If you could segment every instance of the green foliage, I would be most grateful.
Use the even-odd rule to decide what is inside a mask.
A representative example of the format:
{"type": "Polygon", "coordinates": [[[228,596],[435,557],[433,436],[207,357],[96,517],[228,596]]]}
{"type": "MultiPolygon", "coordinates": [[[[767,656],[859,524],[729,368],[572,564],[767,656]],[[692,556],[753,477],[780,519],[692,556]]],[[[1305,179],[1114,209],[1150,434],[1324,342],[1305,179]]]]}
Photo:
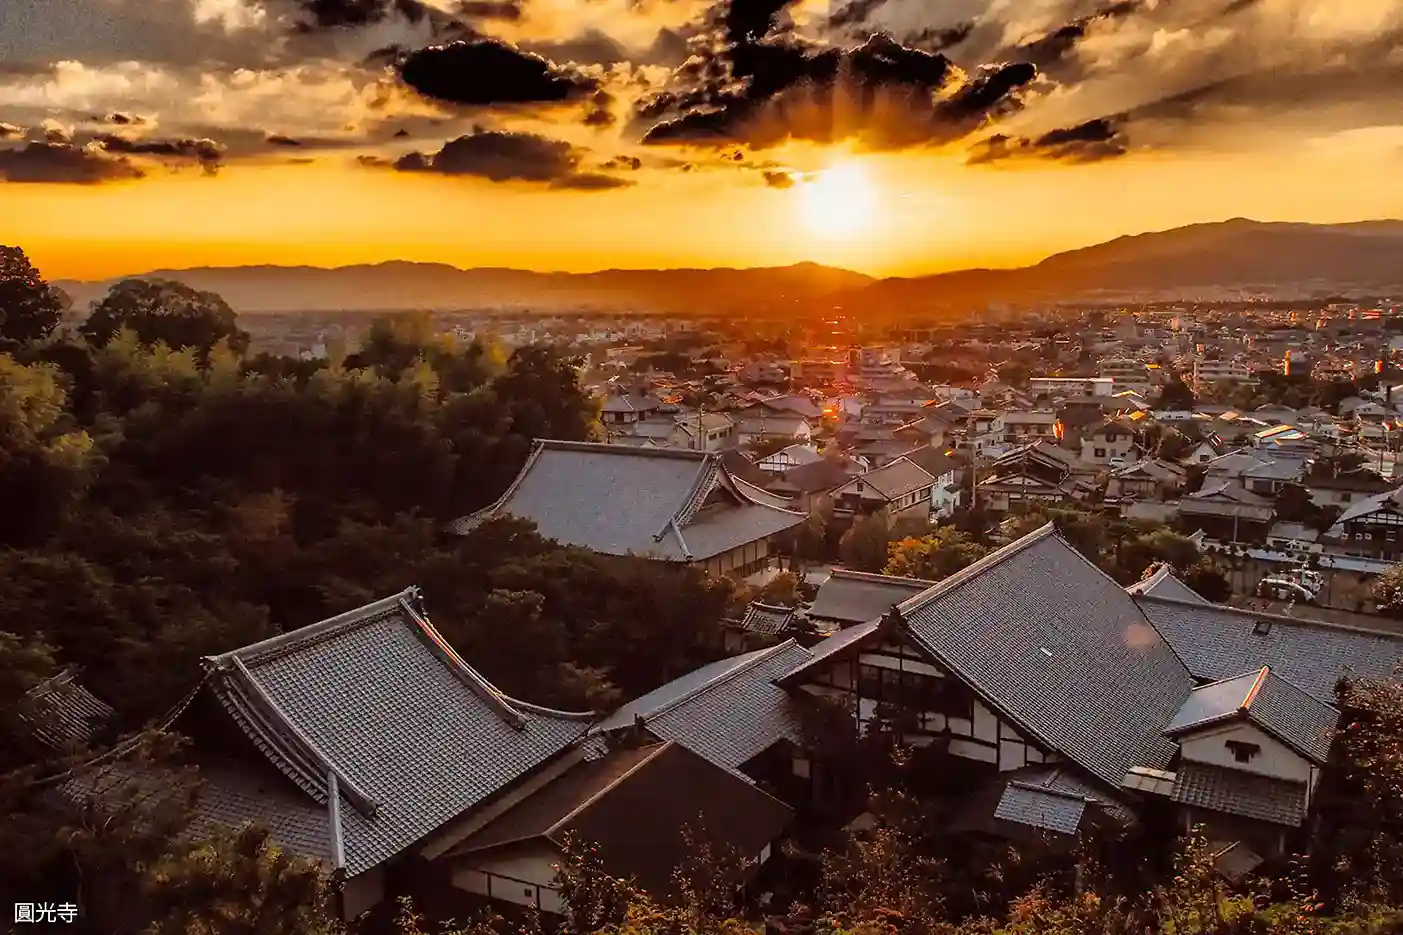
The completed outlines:
{"type": "Polygon", "coordinates": [[[63,305],[61,293],[48,284],[20,248],[0,245],[0,348],[9,342],[24,343],[42,340],[53,332],[61,320],[63,305]]]}
{"type": "Polygon", "coordinates": [[[890,543],[884,574],[938,581],[972,564],[987,554],[988,549],[952,527],[942,527],[925,536],[907,538],[890,543]]]}
{"type": "Polygon", "coordinates": [[[843,534],[839,542],[839,555],[845,564],[860,571],[879,572],[885,567],[888,560],[888,550],[891,534],[891,520],[884,510],[868,516],[857,517],[843,534]]]}
{"type": "Polygon", "coordinates": [[[1197,404],[1197,400],[1192,390],[1177,374],[1173,379],[1165,383],[1153,404],[1155,409],[1180,411],[1193,410],[1197,404]]]}
{"type": "Polygon", "coordinates": [[[95,304],[80,331],[93,345],[104,346],[125,329],[130,329],[143,345],[162,344],[176,351],[190,349],[207,354],[217,343],[224,342],[240,353],[248,347],[248,335],[237,327],[235,313],[218,294],[198,290],[179,282],[160,280],[128,279],[115,283],[104,298],[95,304]]]}
{"type": "Polygon", "coordinates": [[[1394,617],[1403,617],[1403,564],[1392,566],[1377,578],[1372,589],[1372,597],[1379,613],[1394,617]]]}

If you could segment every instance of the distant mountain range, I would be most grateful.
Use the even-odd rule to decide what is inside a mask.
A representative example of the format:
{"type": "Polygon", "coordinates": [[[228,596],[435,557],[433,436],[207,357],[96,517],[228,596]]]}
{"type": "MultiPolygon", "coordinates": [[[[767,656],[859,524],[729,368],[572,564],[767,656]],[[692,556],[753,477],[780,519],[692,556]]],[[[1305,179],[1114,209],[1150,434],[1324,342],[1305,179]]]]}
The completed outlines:
{"type": "MultiPolygon", "coordinates": [[[[1031,267],[1003,270],[967,270],[914,278],[875,279],[855,272],[807,263],[787,267],[744,269],[615,270],[578,274],[493,268],[461,269],[450,265],[398,262],[335,268],[256,266],[153,271],[142,276],[171,279],[220,294],[239,312],[404,309],[520,308],[547,311],[584,308],[681,312],[812,311],[839,306],[851,311],[870,310],[890,317],[1070,299],[1116,301],[1230,298],[1253,291],[1288,299],[1332,295],[1403,294],[1403,221],[1390,220],[1334,225],[1267,223],[1239,219],[1131,236],[1053,256],[1031,267]]],[[[58,282],[80,308],[100,297],[113,282],[58,282]]]]}

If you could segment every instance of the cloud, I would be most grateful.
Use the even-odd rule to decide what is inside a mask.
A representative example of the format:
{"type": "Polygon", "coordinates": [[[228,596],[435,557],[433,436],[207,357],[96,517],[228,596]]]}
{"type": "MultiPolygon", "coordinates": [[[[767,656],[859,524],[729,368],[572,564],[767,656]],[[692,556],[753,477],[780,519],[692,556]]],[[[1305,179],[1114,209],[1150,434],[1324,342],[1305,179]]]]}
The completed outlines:
{"type": "Polygon", "coordinates": [[[598,90],[599,81],[572,67],[557,65],[542,57],[522,50],[500,40],[474,40],[424,48],[408,55],[399,67],[400,76],[407,85],[428,98],[457,105],[478,106],[537,103],[557,103],[581,98],[598,90]]]}
{"type": "MultiPolygon", "coordinates": [[[[906,46],[886,34],[875,34],[859,47],[843,48],[815,44],[791,35],[741,41],[725,47],[699,69],[699,77],[689,82],[687,65],[680,69],[681,87],[663,91],[640,105],[639,118],[662,118],[645,132],[644,143],[710,145],[746,144],[759,149],[795,139],[825,142],[856,138],[872,149],[898,148],[957,140],[1019,107],[1021,89],[1036,76],[1036,68],[1025,63],[991,66],[968,75],[943,54],[906,46]]],[[[750,37],[757,26],[744,20],[737,34],[750,37]]]]}
{"type": "Polygon", "coordinates": [[[12,124],[0,122],[0,140],[23,138],[27,133],[25,128],[12,124]]]}
{"type": "Polygon", "coordinates": [[[763,178],[766,185],[773,188],[786,189],[793,187],[798,183],[793,173],[785,171],[768,170],[763,172],[763,178]]]}
{"type": "Polygon", "coordinates": [[[513,21],[520,20],[523,16],[522,4],[516,0],[460,0],[456,7],[458,14],[469,18],[487,20],[506,20],[513,21]]]}
{"type": "MultiPolygon", "coordinates": [[[[403,172],[425,172],[443,175],[475,177],[495,182],[521,182],[545,184],[555,188],[590,190],[625,187],[633,182],[600,173],[579,171],[587,152],[564,141],[551,139],[535,134],[480,129],[449,142],[436,153],[410,152],[394,162],[394,168],[403,172]]],[[[362,161],[367,165],[380,165],[375,161],[362,161]]]]}
{"type": "Polygon", "coordinates": [[[0,179],[10,183],[96,184],[104,182],[142,178],[145,173],[125,158],[109,156],[98,147],[79,148],[65,143],[33,142],[17,149],[0,150],[0,179]]]}
{"type": "Polygon", "coordinates": [[[210,139],[138,140],[110,134],[100,134],[95,139],[95,143],[107,152],[125,155],[146,155],[178,160],[190,160],[212,168],[218,166],[224,154],[224,145],[210,139]]]}
{"type": "Polygon", "coordinates": [[[266,137],[267,143],[271,146],[286,147],[303,147],[302,141],[285,135],[277,134],[272,134],[266,137]]]}
{"type": "Polygon", "coordinates": [[[1032,139],[996,135],[976,145],[969,156],[968,164],[986,164],[1011,159],[1033,158],[1047,160],[1085,163],[1099,161],[1125,155],[1128,151],[1128,142],[1121,128],[1122,118],[1098,118],[1070,128],[1054,130],[1032,139]]]}
{"type": "Polygon", "coordinates": [[[105,122],[115,125],[122,126],[138,126],[146,124],[146,119],[138,115],[130,114],[119,112],[114,112],[105,118],[105,122]]]}

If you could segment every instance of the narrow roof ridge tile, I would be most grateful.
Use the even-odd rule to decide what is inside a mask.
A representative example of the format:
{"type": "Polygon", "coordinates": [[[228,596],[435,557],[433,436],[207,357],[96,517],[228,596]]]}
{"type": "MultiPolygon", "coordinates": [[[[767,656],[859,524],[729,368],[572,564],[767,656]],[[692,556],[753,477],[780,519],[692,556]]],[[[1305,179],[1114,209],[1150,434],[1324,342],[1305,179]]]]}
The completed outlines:
{"type": "MultiPolygon", "coordinates": [[[[972,564],[897,605],[897,611],[903,615],[916,611],[937,598],[947,594],[991,567],[995,566],[1052,536],[1058,536],[1054,522],[1049,522],[1043,526],[985,556],[972,564]]],[[[1073,549],[1079,557],[1081,552],[1073,549]]]]}
{"type": "Polygon", "coordinates": [[[788,650],[797,644],[793,637],[755,653],[752,658],[717,675],[688,692],[669,700],[652,711],[639,714],[646,721],[655,719],[683,704],[721,685],[742,673],[751,670],[763,662],[788,650]]]}

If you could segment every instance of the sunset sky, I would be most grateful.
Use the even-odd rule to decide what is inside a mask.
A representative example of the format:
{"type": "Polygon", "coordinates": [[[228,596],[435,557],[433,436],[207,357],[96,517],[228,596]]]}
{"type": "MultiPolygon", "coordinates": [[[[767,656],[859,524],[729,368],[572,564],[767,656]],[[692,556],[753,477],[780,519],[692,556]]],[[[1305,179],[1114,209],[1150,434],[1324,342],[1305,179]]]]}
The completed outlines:
{"type": "Polygon", "coordinates": [[[1123,234],[1240,216],[1320,222],[1403,216],[1403,0],[325,0],[0,0],[0,243],[21,245],[50,278],[99,278],[156,268],[257,263],[334,265],[400,259],[543,269],[776,265],[811,260],[882,275],[906,275],[977,265],[1012,265],[1123,234]]]}

